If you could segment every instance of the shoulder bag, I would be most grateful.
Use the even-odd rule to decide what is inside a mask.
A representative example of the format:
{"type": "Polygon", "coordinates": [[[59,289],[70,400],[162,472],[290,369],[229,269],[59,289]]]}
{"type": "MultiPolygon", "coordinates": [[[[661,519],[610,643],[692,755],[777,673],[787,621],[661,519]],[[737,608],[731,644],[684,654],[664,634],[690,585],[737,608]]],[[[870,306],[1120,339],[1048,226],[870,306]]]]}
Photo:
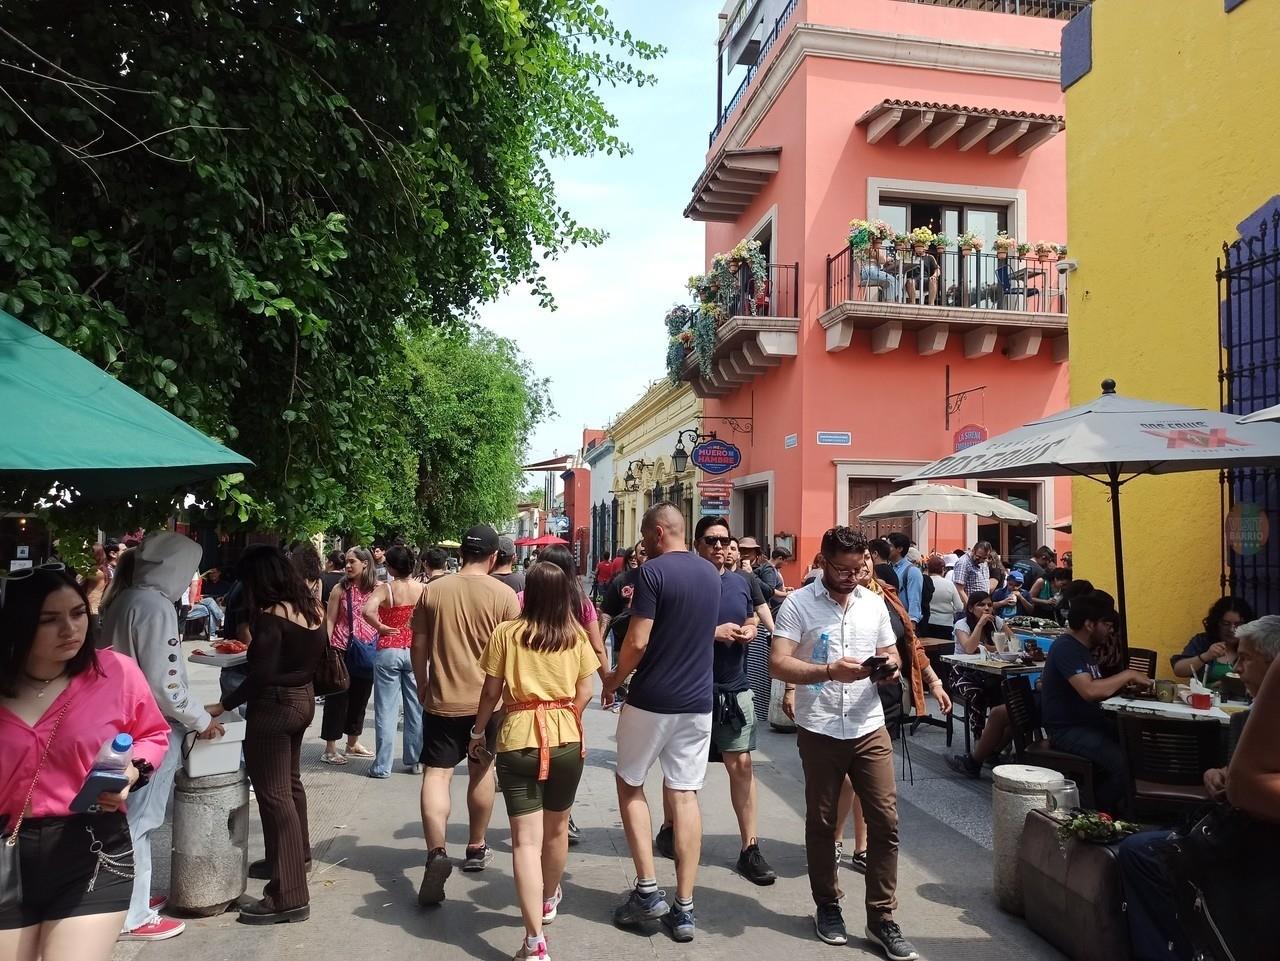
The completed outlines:
{"type": "Polygon", "coordinates": [[[1184,835],[1175,837],[1169,864],[1175,883],[1174,891],[1177,917],[1190,941],[1203,957],[1217,961],[1265,961],[1276,958],[1275,926],[1266,919],[1280,899],[1280,824],[1262,822],[1226,804],[1219,804],[1184,835]]]}
{"type": "Polygon", "coordinates": [[[376,642],[365,642],[360,640],[355,631],[353,601],[354,590],[349,588],[345,595],[348,612],[349,635],[346,656],[346,667],[351,677],[363,680],[372,680],[374,675],[374,666],[376,655],[376,642]]]}
{"type": "Polygon", "coordinates": [[[57,717],[40,758],[28,792],[16,819],[12,832],[0,842],[0,913],[6,913],[17,909],[23,900],[20,853],[18,845],[20,830],[56,734],[70,706],[69,700],[57,717]]]}

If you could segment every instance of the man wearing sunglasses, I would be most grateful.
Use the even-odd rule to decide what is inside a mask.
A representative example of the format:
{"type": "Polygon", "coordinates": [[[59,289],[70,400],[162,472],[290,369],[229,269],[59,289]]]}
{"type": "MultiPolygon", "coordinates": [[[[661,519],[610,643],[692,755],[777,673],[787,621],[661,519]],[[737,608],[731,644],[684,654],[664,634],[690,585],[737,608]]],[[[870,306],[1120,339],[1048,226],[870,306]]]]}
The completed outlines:
{"type": "MultiPolygon", "coordinates": [[[[715,699],[712,717],[712,758],[722,760],[729,778],[731,799],[740,828],[741,848],[736,868],[743,877],[758,885],[773,884],[777,876],[759,850],[756,832],[756,794],[751,753],[756,745],[756,723],[754,698],[746,672],[745,659],[748,645],[756,638],[757,620],[748,581],[728,569],[727,562],[732,541],[727,518],[707,515],[696,524],[694,542],[696,552],[718,570],[721,585],[714,651],[713,676],[715,699]]],[[[654,843],[658,853],[675,858],[670,815],[664,793],[664,824],[654,843]]]]}
{"type": "Polygon", "coordinates": [[[847,775],[862,803],[868,830],[866,881],[866,936],[893,961],[913,961],[919,956],[892,917],[897,905],[898,821],[892,747],[876,683],[898,683],[900,666],[891,621],[884,600],[858,583],[867,570],[867,540],[854,529],[839,526],[824,533],[819,560],[823,575],[789,595],[776,615],[770,662],[773,676],[796,687],[797,742],[805,776],[806,808],[806,850],[818,938],[829,944],[846,944],[848,937],[841,910],[835,848],[833,844],[841,788],[847,775]]]}

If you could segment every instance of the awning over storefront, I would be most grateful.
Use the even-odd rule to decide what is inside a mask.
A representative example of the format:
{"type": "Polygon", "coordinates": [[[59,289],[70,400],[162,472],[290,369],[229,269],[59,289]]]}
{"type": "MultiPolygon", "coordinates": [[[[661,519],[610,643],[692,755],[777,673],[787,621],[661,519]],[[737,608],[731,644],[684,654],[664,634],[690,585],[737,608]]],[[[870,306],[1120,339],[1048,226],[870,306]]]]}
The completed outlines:
{"type": "Polygon", "coordinates": [[[722,149],[708,164],[693,190],[693,198],[684,211],[684,216],[697,221],[715,221],[734,222],[745,211],[766,183],[778,170],[781,147],[722,149]]]}
{"type": "Polygon", "coordinates": [[[855,124],[866,129],[867,143],[875,144],[893,132],[899,146],[905,146],[922,137],[932,150],[954,139],[960,151],[967,151],[983,143],[992,156],[1010,148],[1021,157],[1045,143],[1065,128],[1064,116],[926,102],[887,99],[865,111],[855,124]]]}

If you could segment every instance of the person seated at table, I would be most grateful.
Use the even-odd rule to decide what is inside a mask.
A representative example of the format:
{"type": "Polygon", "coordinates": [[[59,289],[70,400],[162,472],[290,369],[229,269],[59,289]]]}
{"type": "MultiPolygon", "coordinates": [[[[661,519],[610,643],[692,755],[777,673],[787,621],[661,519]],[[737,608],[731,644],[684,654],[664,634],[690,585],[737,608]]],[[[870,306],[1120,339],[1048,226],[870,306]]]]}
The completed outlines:
{"type": "Polygon", "coordinates": [[[1254,620],[1254,613],[1247,601],[1242,598],[1227,596],[1219,599],[1211,606],[1203,622],[1204,630],[1191,638],[1181,654],[1170,657],[1173,671],[1177,677],[1188,678],[1195,674],[1207,683],[1220,680],[1232,670],[1237,659],[1237,630],[1244,624],[1254,620]]]}
{"type": "Polygon", "coordinates": [[[1058,594],[1053,616],[1064,627],[1068,625],[1070,606],[1072,601],[1075,597],[1090,593],[1095,590],[1091,582],[1083,579],[1077,580],[1071,579],[1058,594]]]}
{"type": "Polygon", "coordinates": [[[1127,764],[1113,725],[1104,713],[1101,703],[1131,684],[1149,688],[1154,682],[1142,671],[1126,669],[1104,679],[1096,659],[1096,650],[1107,644],[1114,631],[1117,617],[1109,597],[1096,591],[1075,596],[1071,603],[1067,633],[1057,638],[1050,648],[1045,662],[1041,694],[1042,723],[1054,749],[1086,757],[1095,767],[1095,795],[1100,810],[1114,812],[1123,800],[1127,787],[1127,764]]]}
{"type": "Polygon", "coordinates": [[[923,280],[921,289],[926,292],[925,303],[931,305],[936,303],[938,295],[938,288],[941,270],[938,260],[929,252],[922,254],[914,255],[913,259],[905,265],[905,282],[906,298],[908,303],[915,303],[917,283],[923,280]]]}
{"type": "Polygon", "coordinates": [[[880,288],[881,292],[880,297],[881,301],[895,302],[899,300],[899,266],[897,261],[892,259],[882,245],[859,252],[858,256],[862,263],[860,277],[863,286],[880,288]]]}
{"type": "MultiPolygon", "coordinates": [[[[1134,961],[1186,961],[1194,955],[1185,934],[1176,923],[1173,882],[1166,864],[1180,836],[1165,829],[1137,833],[1122,841],[1117,850],[1134,961]]],[[[1280,616],[1269,615],[1244,623],[1235,635],[1238,644],[1237,669],[1251,698],[1257,697],[1269,670],[1280,654],[1280,616]]],[[[1204,786],[1214,803],[1226,800],[1232,765],[1207,770],[1203,777],[1204,786]]]]}
{"type": "MultiPolygon", "coordinates": [[[[991,652],[996,650],[996,636],[1006,637],[1008,633],[1003,620],[993,613],[990,593],[975,591],[969,594],[964,613],[954,624],[954,653],[971,655],[984,651],[991,652]]],[[[998,700],[998,679],[973,669],[961,666],[953,666],[951,684],[953,699],[963,700],[966,707],[966,721],[975,740],[981,741],[993,699],[998,700]]]]}
{"type": "Polygon", "coordinates": [[[1035,579],[1023,594],[1030,605],[1028,614],[1043,618],[1054,619],[1055,611],[1061,595],[1071,580],[1071,573],[1065,568],[1060,567],[1049,571],[1045,576],[1035,579]]]}
{"type": "Polygon", "coordinates": [[[999,704],[990,709],[981,734],[972,750],[966,754],[953,754],[947,757],[947,764],[954,771],[974,779],[980,779],[983,766],[993,757],[997,757],[1009,746],[1013,738],[1013,729],[1006,704],[999,704]]]}
{"type": "Polygon", "coordinates": [[[1022,599],[1023,573],[1017,570],[1011,569],[1005,572],[1004,584],[994,589],[991,596],[994,613],[1001,619],[1007,619],[1019,614],[1023,605],[1022,599]]]}

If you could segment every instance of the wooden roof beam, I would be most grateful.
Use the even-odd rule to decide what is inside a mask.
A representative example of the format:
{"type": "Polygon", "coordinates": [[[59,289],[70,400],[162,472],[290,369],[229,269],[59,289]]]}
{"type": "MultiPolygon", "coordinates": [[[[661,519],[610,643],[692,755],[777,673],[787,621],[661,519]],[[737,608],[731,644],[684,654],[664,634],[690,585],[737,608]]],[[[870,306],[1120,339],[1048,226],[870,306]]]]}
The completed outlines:
{"type": "Polygon", "coordinates": [[[904,112],[903,108],[891,108],[882,113],[867,125],[867,142],[874,145],[899,123],[904,112]]]}
{"type": "Polygon", "coordinates": [[[928,144],[931,149],[936,149],[948,141],[964,127],[968,118],[967,114],[954,114],[936,121],[930,128],[928,134],[928,144]]]}
{"type": "Polygon", "coordinates": [[[914,117],[905,123],[900,125],[898,129],[898,146],[905,146],[911,143],[933,124],[935,113],[932,109],[918,111],[914,117]]]}
{"type": "Polygon", "coordinates": [[[1054,123],[1039,123],[1018,140],[1014,147],[1018,156],[1024,156],[1054,137],[1062,128],[1062,124],[1054,123]]]}
{"type": "Polygon", "coordinates": [[[1028,120],[1010,122],[1000,127],[992,133],[988,139],[988,153],[995,156],[1027,133],[1032,123],[1028,120]]]}
{"type": "Polygon", "coordinates": [[[957,139],[959,151],[967,151],[978,144],[996,128],[999,119],[993,117],[989,118],[976,117],[967,122],[957,139]]]}

